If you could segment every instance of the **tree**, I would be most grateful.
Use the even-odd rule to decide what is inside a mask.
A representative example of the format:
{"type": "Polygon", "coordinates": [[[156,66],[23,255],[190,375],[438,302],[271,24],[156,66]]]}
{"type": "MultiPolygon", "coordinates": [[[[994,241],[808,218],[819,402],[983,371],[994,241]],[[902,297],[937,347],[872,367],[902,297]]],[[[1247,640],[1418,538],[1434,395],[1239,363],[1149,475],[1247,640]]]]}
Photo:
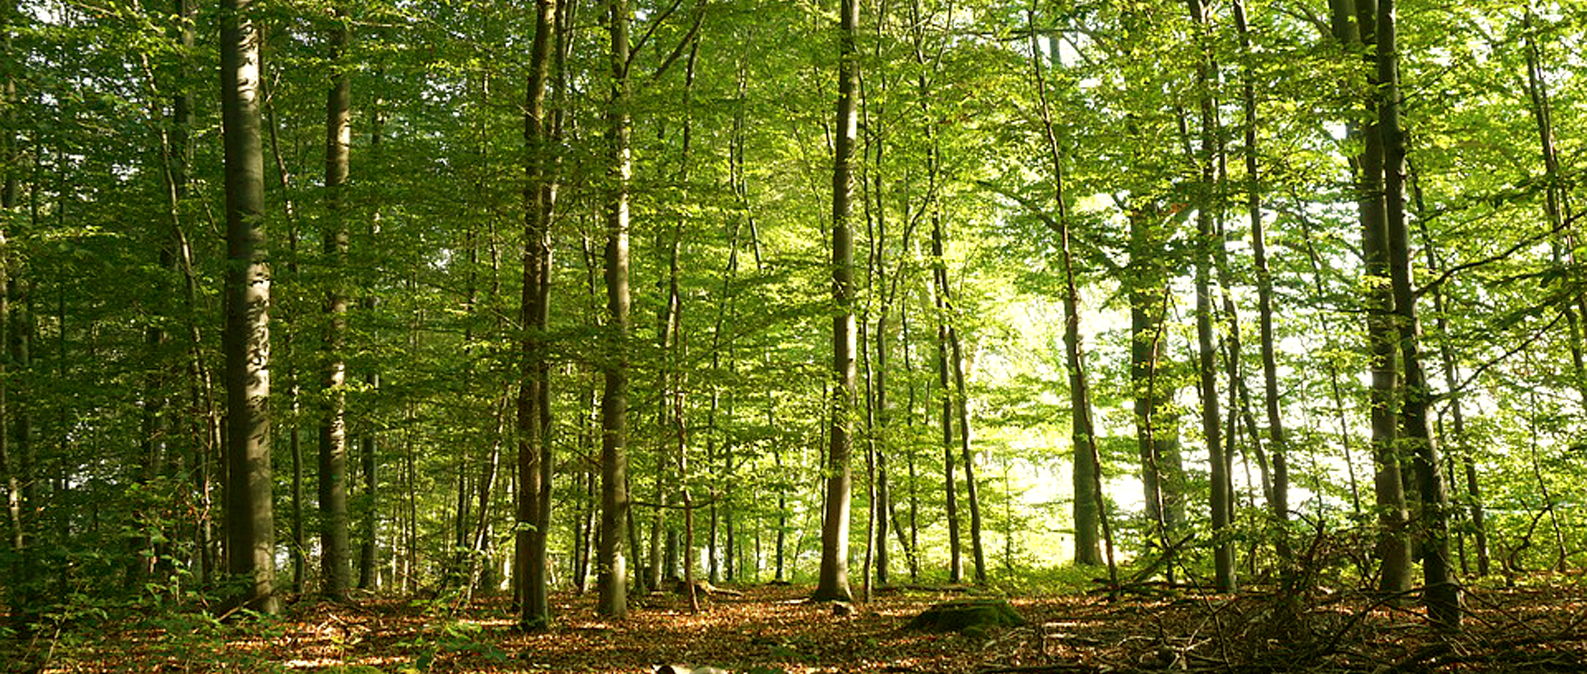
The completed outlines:
{"type": "MultiPolygon", "coordinates": [[[[1222,241],[1214,232],[1215,209],[1216,125],[1210,56],[1200,52],[1196,63],[1197,83],[1201,89],[1200,98],[1201,127],[1198,152],[1195,158],[1199,171],[1197,215],[1196,306],[1197,362],[1202,409],[1202,431],[1211,464],[1211,516],[1214,538],[1216,588],[1222,592],[1232,592],[1236,586],[1234,550],[1231,529],[1234,512],[1234,495],[1230,466],[1233,458],[1224,449],[1217,391],[1216,354],[1213,332],[1213,312],[1211,278],[1215,250],[1222,250],[1222,241]]],[[[1199,42],[1208,38],[1206,30],[1208,19],[1201,0],[1187,0],[1191,18],[1198,28],[1195,39],[1199,42]]],[[[1230,381],[1231,389],[1239,383],[1230,381]]]]}
{"type": "Polygon", "coordinates": [[[1242,57],[1241,94],[1244,117],[1244,153],[1247,187],[1247,205],[1251,229],[1251,241],[1257,281],[1260,346],[1264,389],[1263,399],[1269,436],[1273,471],[1269,504],[1277,529],[1277,547],[1282,558],[1289,555],[1286,526],[1289,515],[1289,482],[1287,437],[1284,430],[1277,365],[1277,345],[1274,328],[1273,283],[1269,262],[1267,236],[1263,213],[1262,187],[1258,156],[1258,115],[1254,66],[1251,61],[1255,58],[1244,0],[1234,0],[1233,14],[1241,45],[1242,57]]]}
{"type": "Polygon", "coordinates": [[[345,10],[338,5],[334,9],[328,57],[335,70],[327,97],[325,196],[327,211],[327,227],[323,235],[325,260],[332,272],[325,305],[328,321],[324,343],[325,370],[322,388],[327,408],[320,428],[319,497],[321,524],[322,593],[334,599],[344,599],[351,585],[349,550],[346,403],[346,362],[342,352],[346,342],[348,299],[341,280],[346,263],[349,234],[343,216],[343,196],[350,168],[351,124],[351,75],[343,60],[348,51],[349,35],[345,10]]]}
{"type": "Polygon", "coordinates": [[[275,595],[274,532],[270,454],[271,434],[268,409],[270,360],[269,336],[270,272],[266,256],[263,165],[261,138],[259,33],[250,14],[252,0],[221,0],[221,82],[225,160],[228,267],[226,277],[227,320],[224,335],[227,375],[228,422],[226,514],[229,572],[247,582],[237,601],[268,614],[279,610],[279,598],[275,595]]]}
{"type": "Polygon", "coordinates": [[[547,541],[549,536],[553,462],[551,431],[550,365],[543,342],[549,319],[552,249],[550,227],[556,188],[551,169],[551,131],[545,103],[555,36],[557,0],[537,0],[526,106],[524,112],[527,181],[524,190],[525,212],[525,243],[521,319],[525,332],[521,347],[523,362],[517,410],[519,435],[519,471],[517,547],[519,573],[523,574],[524,596],[519,623],[534,629],[549,626],[551,619],[547,590],[548,576],[547,541]]]}
{"type": "Polygon", "coordinates": [[[858,61],[855,43],[859,18],[857,0],[840,0],[838,90],[835,123],[831,247],[831,273],[833,308],[832,329],[832,382],[829,405],[830,421],[820,575],[814,598],[819,601],[851,601],[847,558],[852,477],[851,473],[852,429],[857,377],[853,274],[854,265],[853,236],[849,224],[853,186],[854,155],[857,129],[858,61]]]}
{"type": "Polygon", "coordinates": [[[1100,456],[1096,442],[1089,377],[1086,369],[1085,352],[1081,337],[1080,295],[1072,246],[1072,233],[1065,191],[1065,161],[1055,129],[1055,122],[1047,89],[1046,69],[1036,37],[1034,9],[1027,10],[1027,26],[1030,30],[1031,48],[1030,64],[1037,92],[1043,145],[1052,169],[1052,195],[1056,209],[1056,219],[1048,223],[1058,233],[1063,271],[1063,287],[1065,366],[1068,375],[1074,484],[1075,562],[1084,565],[1097,565],[1106,560],[1113,588],[1118,588],[1117,570],[1113,552],[1113,538],[1106,512],[1101,473],[1100,456]],[[1105,559],[1098,548],[1096,533],[1099,522],[1107,553],[1105,559]]]}
{"type": "Polygon", "coordinates": [[[1425,602],[1431,623],[1442,630],[1458,631],[1461,622],[1460,591],[1451,571],[1448,522],[1449,506],[1438,450],[1428,424],[1432,395],[1422,363],[1416,295],[1412,285],[1409,234],[1406,215],[1406,142],[1400,114],[1399,65],[1395,0],[1379,0],[1377,19],[1377,80],[1382,83],[1378,125],[1384,151],[1385,234],[1403,378],[1401,420],[1421,496],[1420,521],[1425,602]]]}
{"type": "Polygon", "coordinates": [[[605,274],[607,301],[606,347],[604,371],[605,386],[601,401],[602,433],[602,506],[598,585],[598,611],[618,619],[627,615],[626,589],[627,571],[623,550],[629,519],[629,497],[627,473],[626,430],[628,407],[628,357],[626,350],[630,329],[629,244],[629,183],[632,173],[629,100],[629,8],[626,0],[609,0],[607,17],[610,41],[611,86],[607,103],[606,126],[608,149],[606,219],[605,274]]]}
{"type": "MultiPolygon", "coordinates": [[[[1383,136],[1379,132],[1378,101],[1374,98],[1365,102],[1369,115],[1359,129],[1351,129],[1363,140],[1360,155],[1355,159],[1357,208],[1360,216],[1366,292],[1368,343],[1372,374],[1370,407],[1373,455],[1377,467],[1374,482],[1379,524],[1378,555],[1381,565],[1379,591],[1387,596],[1403,593],[1409,589],[1410,543],[1406,530],[1405,495],[1400,471],[1401,461],[1395,447],[1397,435],[1394,395],[1399,385],[1395,357],[1397,342],[1392,315],[1394,299],[1389,281],[1386,198],[1383,188],[1384,164],[1383,136]]],[[[1377,0],[1331,0],[1334,37],[1352,50],[1376,43],[1377,0]]],[[[1374,87],[1381,83],[1375,73],[1368,81],[1374,87]]]]}

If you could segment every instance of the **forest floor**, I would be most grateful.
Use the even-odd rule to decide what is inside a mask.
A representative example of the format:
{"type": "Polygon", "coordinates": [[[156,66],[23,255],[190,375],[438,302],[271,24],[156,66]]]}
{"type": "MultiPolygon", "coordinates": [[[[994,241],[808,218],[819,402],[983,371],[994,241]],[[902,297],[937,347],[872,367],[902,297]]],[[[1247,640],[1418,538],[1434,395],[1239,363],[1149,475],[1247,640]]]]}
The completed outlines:
{"type": "Polygon", "coordinates": [[[701,596],[702,612],[691,615],[686,597],[671,593],[643,596],[628,619],[614,622],[595,615],[593,595],[553,594],[556,625],[549,631],[528,634],[515,629],[501,600],[479,601],[458,611],[443,603],[370,598],[348,605],[305,600],[293,603],[279,619],[227,623],[181,614],[127,619],[89,629],[66,630],[21,649],[0,672],[341,672],[345,674],[538,673],[648,674],[663,664],[711,665],[742,674],[880,673],[961,674],[1185,671],[1241,672],[1587,672],[1587,590],[1577,581],[1558,578],[1538,587],[1477,589],[1467,593],[1465,629],[1456,637],[1430,631],[1421,612],[1373,601],[1365,596],[1318,591],[1299,596],[1251,591],[1236,597],[1185,592],[1154,597],[1137,594],[1113,601],[1095,593],[1008,598],[1028,625],[938,635],[903,629],[908,620],[935,602],[965,598],[966,588],[889,590],[847,615],[836,615],[831,604],[807,604],[808,586],[740,586],[743,596],[701,596]]]}

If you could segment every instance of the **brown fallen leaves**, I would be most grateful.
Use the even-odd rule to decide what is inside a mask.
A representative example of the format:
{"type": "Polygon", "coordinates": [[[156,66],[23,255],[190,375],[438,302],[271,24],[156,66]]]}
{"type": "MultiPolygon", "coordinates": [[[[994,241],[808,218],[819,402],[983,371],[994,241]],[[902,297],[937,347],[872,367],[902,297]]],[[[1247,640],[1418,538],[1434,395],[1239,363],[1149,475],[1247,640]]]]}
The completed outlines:
{"type": "Polygon", "coordinates": [[[592,597],[555,594],[556,625],[549,631],[525,634],[514,627],[502,601],[482,601],[455,615],[430,605],[375,598],[351,606],[312,602],[295,603],[281,620],[224,627],[205,621],[152,620],[60,639],[45,672],[342,672],[347,674],[534,673],[647,674],[661,664],[711,665],[733,672],[777,673],[1064,674],[1083,672],[1587,672],[1587,590],[1574,586],[1480,591],[1468,594],[1466,630],[1450,638],[1432,633],[1416,610],[1376,604],[1365,597],[1317,592],[1289,611],[1277,597],[1257,591],[1234,597],[1187,592],[1171,598],[1126,598],[1115,603],[1090,595],[1009,598],[1030,625],[961,635],[917,633],[900,628],[930,604],[958,595],[920,591],[886,593],[849,616],[835,616],[829,606],[804,603],[809,587],[742,587],[745,596],[718,595],[704,601],[702,613],[690,614],[686,599],[670,593],[643,597],[630,618],[617,622],[595,616],[592,597]]]}

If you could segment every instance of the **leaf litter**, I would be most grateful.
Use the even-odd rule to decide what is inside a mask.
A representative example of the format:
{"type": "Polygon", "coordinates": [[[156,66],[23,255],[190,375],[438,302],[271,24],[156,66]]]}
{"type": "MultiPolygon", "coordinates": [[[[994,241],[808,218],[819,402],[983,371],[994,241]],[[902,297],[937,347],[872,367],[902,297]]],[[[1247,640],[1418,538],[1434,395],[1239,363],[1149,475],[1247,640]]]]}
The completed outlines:
{"type": "Polygon", "coordinates": [[[593,595],[553,594],[555,624],[548,630],[527,633],[517,628],[504,598],[481,599],[459,610],[444,603],[371,598],[347,604],[300,600],[278,619],[256,618],[225,625],[211,618],[156,617],[128,620],[73,637],[56,635],[46,666],[32,671],[55,673],[164,672],[338,672],[344,674],[489,674],[528,673],[649,674],[663,665],[709,666],[740,674],[1054,674],[1126,672],[1299,672],[1369,674],[1396,672],[1587,672],[1587,589],[1557,581],[1546,587],[1474,589],[1465,594],[1466,627],[1454,636],[1429,629],[1419,610],[1365,595],[1319,591],[1298,598],[1254,589],[1235,596],[1176,591],[1131,594],[1112,602],[1100,593],[1007,597],[1029,624],[945,634],[904,630],[904,624],[934,603],[961,597],[965,588],[889,589],[847,616],[837,616],[830,605],[805,602],[811,588],[794,586],[744,586],[744,596],[702,596],[702,612],[690,613],[687,597],[661,592],[636,598],[630,617],[615,621],[595,614],[593,595]]]}

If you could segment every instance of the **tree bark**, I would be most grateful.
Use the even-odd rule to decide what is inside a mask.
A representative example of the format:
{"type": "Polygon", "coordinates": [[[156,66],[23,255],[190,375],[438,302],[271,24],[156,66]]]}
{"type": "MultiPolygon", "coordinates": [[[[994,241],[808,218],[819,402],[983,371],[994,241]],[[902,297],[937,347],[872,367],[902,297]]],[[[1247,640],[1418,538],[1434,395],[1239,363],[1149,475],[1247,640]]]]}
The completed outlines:
{"type": "MultiPolygon", "coordinates": [[[[1165,554],[1170,554],[1171,535],[1176,528],[1173,515],[1171,484],[1175,482],[1166,465],[1169,454],[1175,451],[1172,433],[1160,421],[1169,412],[1173,396],[1160,373],[1167,339],[1166,318],[1170,289],[1160,259],[1163,233],[1149,221],[1162,215],[1156,212],[1144,213],[1138,209],[1129,217],[1129,295],[1132,337],[1130,370],[1137,441],[1146,514],[1156,540],[1165,554]]],[[[1166,577],[1173,579],[1176,564],[1170,559],[1164,563],[1166,577]]]]}
{"type": "Polygon", "coordinates": [[[958,508],[954,426],[955,414],[950,357],[948,311],[944,297],[945,289],[941,214],[933,205],[933,299],[936,323],[936,365],[938,389],[941,397],[940,420],[945,498],[945,512],[948,528],[948,541],[950,553],[949,582],[955,584],[962,582],[962,568],[961,520],[958,508]]]}
{"type": "Polygon", "coordinates": [[[856,335],[853,282],[853,238],[849,223],[853,190],[853,157],[857,131],[856,109],[859,74],[855,42],[858,20],[858,0],[840,0],[838,97],[835,118],[831,254],[831,274],[833,303],[833,384],[829,399],[830,431],[822,543],[822,556],[818,585],[813,597],[817,601],[852,601],[848,573],[848,541],[852,486],[851,464],[853,415],[856,391],[856,335]]]}
{"type": "Polygon", "coordinates": [[[546,93],[556,35],[557,0],[536,0],[536,27],[532,45],[526,98],[524,139],[528,158],[526,166],[524,265],[520,320],[526,331],[520,347],[524,361],[517,407],[517,425],[519,430],[516,550],[518,568],[523,574],[524,600],[520,608],[519,623],[527,629],[543,629],[552,623],[548,595],[548,547],[553,461],[550,420],[549,365],[544,343],[549,317],[552,250],[550,228],[556,189],[551,167],[551,124],[547,124],[546,93]]]}
{"type": "Polygon", "coordinates": [[[608,14],[612,79],[606,115],[607,126],[609,191],[606,206],[605,278],[607,293],[607,351],[604,367],[605,384],[602,401],[602,521],[600,545],[597,612],[617,619],[627,616],[627,570],[623,547],[629,520],[629,496],[627,474],[626,428],[628,411],[628,364],[627,345],[630,327],[629,246],[629,182],[632,174],[631,121],[629,110],[629,26],[631,19],[627,0],[608,0],[608,14]]]}
{"type": "MultiPolygon", "coordinates": [[[[378,506],[377,439],[372,418],[367,418],[360,434],[359,459],[362,482],[362,502],[360,506],[358,576],[357,585],[360,589],[373,590],[378,582],[377,558],[378,554],[378,536],[380,512],[378,506]]],[[[384,122],[377,89],[371,116],[369,150],[368,154],[377,164],[380,160],[383,141],[384,122]]],[[[365,389],[372,392],[380,389],[380,375],[378,369],[370,368],[363,376],[365,389]]],[[[379,306],[378,293],[368,292],[361,303],[363,310],[372,316],[379,306]]],[[[377,208],[369,224],[369,232],[372,240],[380,236],[380,213],[377,208]]],[[[377,71],[377,87],[384,82],[384,71],[377,71]]]]}
{"type": "Polygon", "coordinates": [[[1276,341],[1274,323],[1272,275],[1269,264],[1266,230],[1262,214],[1263,202],[1258,150],[1258,111],[1255,92],[1256,84],[1251,59],[1255,58],[1250,39],[1250,33],[1244,0],[1237,0],[1232,4],[1235,21],[1246,63],[1242,67],[1242,100],[1244,111],[1245,162],[1247,186],[1247,208],[1249,215],[1258,294],[1259,334],[1264,387],[1264,402],[1273,472],[1271,490],[1268,501],[1276,527],[1276,542],[1281,558],[1288,558],[1289,552],[1286,526],[1289,514],[1289,478],[1286,435],[1283,424],[1277,373],[1276,341]]]}
{"type": "Polygon", "coordinates": [[[1383,85],[1379,110],[1379,131],[1383,136],[1384,158],[1385,225],[1400,352],[1404,377],[1400,420],[1410,454],[1422,505],[1420,509],[1424,590],[1423,600],[1433,625],[1441,630],[1458,631],[1461,624],[1460,589],[1451,570],[1448,517],[1449,505],[1436,441],[1430,430],[1429,409],[1434,398],[1422,362],[1419,319],[1412,277],[1409,232],[1406,216],[1406,145],[1401,124],[1396,13],[1396,0],[1380,0],[1377,25],[1378,47],[1378,79],[1383,85]]]}
{"type": "Polygon", "coordinates": [[[320,430],[319,467],[319,500],[321,519],[322,594],[334,599],[345,599],[350,585],[347,484],[346,381],[346,364],[343,352],[346,340],[348,299],[343,283],[349,237],[343,216],[343,193],[349,176],[351,133],[351,77],[345,60],[350,40],[345,10],[338,5],[334,10],[328,57],[334,70],[327,101],[325,188],[328,226],[323,236],[325,263],[329,268],[326,310],[329,319],[323,346],[326,359],[323,386],[327,406],[320,430]]]}
{"type": "MultiPolygon", "coordinates": [[[[1371,447],[1375,465],[1374,490],[1378,519],[1379,593],[1394,596],[1410,589],[1410,543],[1406,530],[1405,495],[1395,443],[1398,435],[1394,396],[1398,383],[1393,315],[1393,299],[1387,250],[1386,214],[1383,180],[1384,155],[1382,137],[1378,131],[1378,104],[1375,96],[1365,100],[1367,119],[1358,129],[1354,124],[1347,127],[1351,139],[1359,138],[1363,149],[1351,162],[1356,171],[1356,195],[1361,227],[1366,288],[1364,299],[1367,311],[1367,347],[1372,375],[1369,402],[1372,433],[1371,447]]],[[[1333,35],[1351,54],[1360,50],[1373,68],[1368,81],[1374,90],[1380,84],[1371,50],[1362,47],[1376,44],[1376,0],[1330,0],[1333,35]]]]}
{"type": "Polygon", "coordinates": [[[263,169],[259,104],[260,67],[259,34],[248,14],[252,0],[221,0],[221,84],[225,158],[228,266],[226,277],[227,320],[224,349],[226,357],[228,402],[228,459],[227,520],[229,572],[248,581],[235,601],[271,615],[280,609],[275,593],[274,534],[270,456],[271,433],[268,407],[270,354],[269,341],[270,270],[266,258],[263,169]]]}
{"type": "MultiPolygon", "coordinates": [[[[12,406],[9,398],[11,370],[11,289],[14,270],[5,227],[0,224],[0,352],[6,352],[7,358],[0,359],[0,473],[5,479],[7,520],[9,525],[8,540],[13,558],[7,569],[7,607],[18,623],[24,623],[30,616],[31,555],[24,512],[23,486],[31,479],[22,468],[27,461],[13,455],[10,431],[12,406]]],[[[17,97],[14,76],[7,71],[0,93],[0,115],[5,125],[0,140],[0,159],[4,162],[0,179],[0,215],[6,216],[6,223],[17,204],[19,181],[16,169],[19,155],[15,130],[17,97]]],[[[0,55],[9,60],[13,58],[9,23],[15,11],[15,2],[0,11],[0,55]]]]}
{"type": "MultiPolygon", "coordinates": [[[[1201,393],[1203,434],[1211,463],[1211,504],[1214,542],[1215,582],[1219,592],[1232,592],[1236,586],[1233,544],[1230,540],[1234,497],[1229,467],[1231,458],[1226,455],[1222,444],[1216,372],[1211,278],[1214,246],[1221,248],[1221,242],[1215,238],[1213,213],[1215,110],[1210,91],[1203,91],[1200,102],[1202,121],[1199,153],[1196,160],[1200,168],[1201,202],[1195,205],[1199,240],[1195,278],[1199,384],[1201,393]]],[[[1197,42],[1202,39],[1207,29],[1207,16],[1200,0],[1186,0],[1192,21],[1198,25],[1197,42]]],[[[1197,81],[1204,90],[1212,86],[1210,55],[1200,52],[1197,63],[1197,81]]]]}
{"type": "Polygon", "coordinates": [[[1112,589],[1119,588],[1111,527],[1107,517],[1091,405],[1091,398],[1080,331],[1079,294],[1072,249],[1064,184],[1064,164],[1046,88],[1046,79],[1034,28],[1034,10],[1030,9],[1027,16],[1031,31],[1032,67],[1040,105],[1040,117],[1045,143],[1053,169],[1053,195],[1057,210],[1057,220],[1065,278],[1064,296],[1066,368],[1068,372],[1070,392],[1074,476],[1075,560],[1078,565],[1097,565],[1104,561],[1097,547],[1096,528],[1100,522],[1112,589]]]}
{"type": "MultiPolygon", "coordinates": [[[[975,582],[985,584],[987,580],[982,534],[983,529],[979,503],[978,487],[974,470],[969,421],[967,387],[965,382],[964,361],[961,343],[956,328],[950,323],[948,333],[953,362],[953,371],[959,421],[959,437],[965,476],[966,498],[970,513],[970,533],[975,582]]],[[[953,315],[951,298],[949,304],[949,321],[953,315]]]]}

